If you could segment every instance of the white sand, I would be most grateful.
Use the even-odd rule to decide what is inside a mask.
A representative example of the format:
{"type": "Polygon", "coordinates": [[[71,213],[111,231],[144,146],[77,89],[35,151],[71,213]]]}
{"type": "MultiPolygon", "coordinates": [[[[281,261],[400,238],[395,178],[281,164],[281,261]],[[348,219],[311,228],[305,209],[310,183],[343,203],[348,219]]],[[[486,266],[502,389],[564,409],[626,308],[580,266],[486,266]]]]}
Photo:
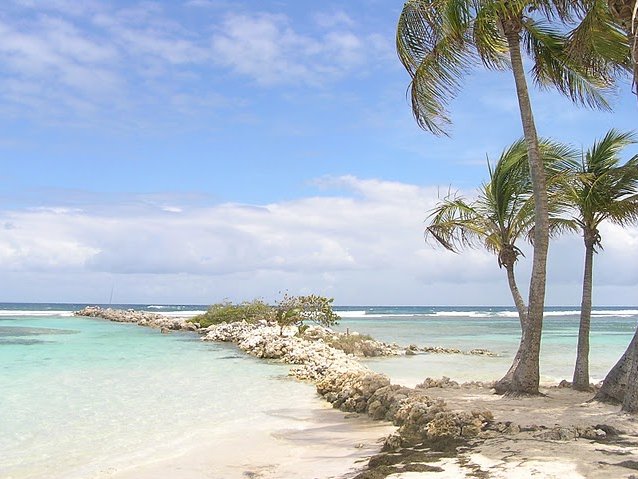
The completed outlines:
{"type": "Polygon", "coordinates": [[[498,421],[510,421],[519,425],[572,426],[594,426],[600,424],[612,426],[625,433],[620,438],[622,442],[614,441],[607,443],[583,439],[561,441],[538,438],[538,432],[524,432],[513,435],[502,435],[486,441],[465,453],[458,459],[445,459],[429,465],[442,467],[444,472],[403,473],[390,475],[390,479],[451,479],[477,477],[471,473],[478,470],[488,473],[489,479],[605,479],[628,478],[635,474],[638,478],[638,471],[618,464],[624,461],[638,461],[638,417],[619,413],[619,406],[587,402],[594,394],[555,388],[542,390],[548,397],[522,398],[504,398],[479,389],[432,389],[427,390],[430,396],[443,398],[453,409],[490,409],[498,421]]]}
{"type": "Polygon", "coordinates": [[[362,468],[366,463],[366,458],[379,452],[382,445],[381,439],[396,429],[387,423],[370,420],[364,417],[352,417],[344,425],[342,419],[347,414],[327,408],[308,411],[308,416],[299,418],[297,427],[293,429],[268,430],[260,428],[257,423],[254,428],[234,431],[232,438],[226,433],[217,438],[213,436],[202,438],[186,449],[162,457],[153,462],[144,464],[132,464],[128,467],[103,472],[98,478],[131,479],[290,479],[310,478],[325,479],[342,477],[350,471],[362,468]],[[261,447],[248,449],[245,445],[259,443],[261,447]]]}

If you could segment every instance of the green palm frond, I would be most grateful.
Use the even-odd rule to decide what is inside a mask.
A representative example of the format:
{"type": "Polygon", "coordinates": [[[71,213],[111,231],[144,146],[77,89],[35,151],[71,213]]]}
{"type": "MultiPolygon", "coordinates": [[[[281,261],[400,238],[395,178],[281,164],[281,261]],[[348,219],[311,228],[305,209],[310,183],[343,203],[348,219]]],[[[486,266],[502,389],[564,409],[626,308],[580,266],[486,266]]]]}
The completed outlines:
{"type": "MultiPolygon", "coordinates": [[[[619,155],[624,148],[638,141],[638,137],[632,132],[622,132],[612,129],[600,140],[595,142],[582,156],[581,161],[564,162],[565,172],[557,196],[564,206],[572,211],[571,219],[584,231],[597,231],[600,224],[606,220],[622,225],[638,222],[638,154],[622,164],[619,155]]],[[[600,246],[598,239],[596,246],[600,246]]]]}
{"type": "Polygon", "coordinates": [[[579,22],[568,35],[568,54],[571,58],[581,62],[590,70],[604,75],[607,71],[613,75],[618,74],[620,70],[632,72],[632,65],[630,47],[627,35],[615,22],[609,10],[606,0],[591,0],[589,8],[579,22]]]}
{"type": "Polygon", "coordinates": [[[472,248],[480,245],[485,235],[484,225],[480,216],[475,210],[472,204],[468,204],[461,196],[451,195],[442,200],[429,214],[430,223],[425,230],[425,240],[433,239],[439,244],[451,251],[456,252],[463,248],[468,247],[472,248]]]}
{"type": "Polygon", "coordinates": [[[534,81],[541,87],[553,87],[576,102],[591,107],[610,111],[610,107],[603,93],[613,84],[613,78],[605,72],[590,72],[582,62],[575,61],[573,57],[568,54],[568,44],[564,36],[548,23],[526,18],[524,22],[524,41],[527,52],[534,59],[532,73],[534,81]]]}
{"type": "Polygon", "coordinates": [[[509,59],[507,42],[503,35],[498,17],[495,13],[494,4],[488,4],[476,10],[476,15],[473,23],[472,34],[472,40],[480,58],[484,66],[489,69],[496,70],[503,70],[509,67],[509,59]]]}
{"type": "Polygon", "coordinates": [[[446,129],[450,123],[446,107],[450,100],[456,96],[460,88],[461,79],[476,61],[466,37],[469,31],[464,19],[468,16],[463,8],[453,8],[449,5],[460,2],[437,2],[433,0],[411,0],[405,4],[398,22],[396,44],[399,58],[411,77],[410,92],[413,114],[420,127],[428,130],[437,135],[446,134],[446,129]]]}
{"type": "Polygon", "coordinates": [[[609,109],[606,95],[619,71],[627,67],[627,40],[619,38],[621,33],[610,20],[592,6],[601,5],[606,0],[532,0],[406,0],[397,25],[396,46],[398,57],[412,78],[408,92],[413,114],[419,126],[437,135],[446,135],[451,123],[447,106],[458,94],[464,77],[474,68],[481,64],[488,69],[500,70],[510,68],[508,43],[503,26],[509,22],[522,26],[522,41],[533,63],[532,74],[537,84],[544,88],[553,87],[576,102],[595,108],[609,109]],[[583,17],[584,24],[568,38],[564,27],[553,27],[541,18],[566,22],[583,17]]]}
{"type": "Polygon", "coordinates": [[[541,11],[545,17],[552,20],[559,19],[564,22],[568,22],[572,21],[579,16],[585,13],[588,2],[568,0],[553,0],[549,1],[543,0],[538,0],[530,3],[528,9],[532,11],[541,11]]]}
{"type": "MultiPolygon", "coordinates": [[[[493,167],[489,165],[489,181],[481,186],[475,201],[469,202],[455,194],[448,195],[431,211],[428,217],[429,223],[425,231],[426,240],[443,246],[449,250],[457,252],[464,248],[473,248],[482,247],[495,254],[501,266],[507,262],[516,260],[522,253],[516,244],[519,240],[528,238],[534,223],[534,204],[528,163],[526,142],[521,138],[504,150],[493,167]]],[[[541,139],[540,143],[543,160],[549,166],[566,154],[573,154],[573,150],[559,143],[541,139]]],[[[550,218],[553,235],[574,228],[566,221],[557,219],[553,213],[550,218]]]]}

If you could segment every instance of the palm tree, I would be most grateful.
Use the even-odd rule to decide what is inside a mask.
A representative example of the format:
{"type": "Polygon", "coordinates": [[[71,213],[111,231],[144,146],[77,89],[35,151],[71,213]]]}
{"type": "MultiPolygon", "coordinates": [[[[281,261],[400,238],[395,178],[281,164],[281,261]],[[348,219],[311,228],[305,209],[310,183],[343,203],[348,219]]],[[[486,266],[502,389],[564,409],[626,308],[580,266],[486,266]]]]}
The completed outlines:
{"type": "Polygon", "coordinates": [[[494,169],[489,168],[489,182],[483,185],[476,200],[470,203],[455,195],[448,196],[435,207],[429,216],[430,223],[425,232],[426,240],[432,239],[450,251],[456,252],[465,247],[483,247],[497,256],[499,267],[506,270],[509,286],[521,323],[525,322],[526,306],[517,286],[514,271],[515,264],[522,253],[516,242],[529,234],[534,224],[534,215],[529,176],[526,166],[527,150],[523,140],[519,140],[503,152],[494,169]]]}
{"type": "Polygon", "coordinates": [[[459,90],[461,78],[474,66],[482,64],[485,68],[498,70],[512,68],[526,146],[533,193],[535,218],[533,262],[526,321],[522,339],[525,343],[507,392],[514,394],[538,394],[539,376],[539,361],[545,292],[547,254],[549,239],[549,218],[546,179],[522,60],[521,43],[525,46],[533,65],[532,74],[535,82],[543,86],[552,85],[575,101],[604,108],[608,106],[597,88],[606,86],[609,79],[601,74],[595,79],[585,70],[586,64],[574,64],[578,57],[568,55],[566,38],[542,18],[568,18],[576,2],[560,1],[484,0],[407,0],[397,24],[397,52],[402,63],[411,77],[410,94],[413,113],[419,126],[436,134],[443,134],[450,121],[445,107],[459,90]]]}
{"type": "MultiPolygon", "coordinates": [[[[489,182],[483,185],[479,192],[477,199],[469,203],[461,197],[451,195],[439,203],[430,214],[430,223],[425,232],[426,241],[430,239],[451,251],[456,252],[465,247],[483,247],[497,256],[499,267],[505,269],[509,287],[520,321],[522,333],[526,330],[527,311],[524,299],[521,295],[515,277],[515,265],[522,253],[516,243],[523,239],[529,239],[534,226],[534,208],[527,156],[527,148],[524,140],[519,140],[503,151],[495,167],[489,169],[489,182]]],[[[560,144],[541,140],[540,147],[544,163],[549,168],[556,164],[574,156],[574,151],[560,144]]],[[[510,386],[515,368],[520,359],[524,345],[522,340],[512,365],[507,374],[494,386],[498,394],[506,391],[510,386]]],[[[552,214],[550,218],[551,232],[556,233],[572,225],[552,214]]]]}
{"type": "Polygon", "coordinates": [[[577,355],[573,379],[573,388],[579,390],[589,390],[589,338],[592,304],[593,255],[602,248],[599,226],[605,221],[623,225],[633,222],[638,219],[638,154],[621,166],[619,154],[624,147],[638,140],[632,133],[622,133],[612,129],[604,137],[601,141],[597,142],[585,153],[580,161],[567,158],[561,163],[566,175],[558,194],[565,207],[573,212],[571,221],[582,232],[585,248],[585,261],[577,355]]]}

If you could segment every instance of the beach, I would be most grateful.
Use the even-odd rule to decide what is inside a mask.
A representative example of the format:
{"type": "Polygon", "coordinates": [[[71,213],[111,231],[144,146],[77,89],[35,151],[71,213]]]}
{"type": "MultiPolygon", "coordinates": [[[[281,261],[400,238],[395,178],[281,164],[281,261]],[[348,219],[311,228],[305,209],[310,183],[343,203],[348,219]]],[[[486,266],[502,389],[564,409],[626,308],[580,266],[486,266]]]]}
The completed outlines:
{"type": "MultiPolygon", "coordinates": [[[[289,365],[249,357],[230,344],[201,342],[193,333],[177,332],[162,335],[157,329],[70,317],[68,311],[43,314],[14,312],[1,315],[3,369],[22,375],[23,381],[3,383],[3,390],[14,392],[3,397],[1,422],[7,427],[2,450],[3,478],[47,477],[185,477],[326,478],[353,477],[381,447],[383,438],[396,429],[385,421],[371,421],[366,415],[337,411],[315,394],[313,385],[288,378],[289,365]],[[9,347],[31,349],[28,365],[9,361],[9,347]],[[89,341],[76,351],[69,345],[83,334],[78,325],[88,326],[89,341]],[[60,389],[51,386],[46,399],[38,396],[35,384],[43,386],[55,379],[60,389]],[[66,346],[67,356],[56,360],[52,353],[66,346]],[[29,328],[28,334],[17,335],[15,328],[29,328]],[[224,365],[216,377],[215,365],[224,365]],[[82,413],[72,413],[74,403],[82,413]]],[[[413,386],[427,377],[451,376],[461,382],[492,375],[509,360],[505,352],[510,344],[501,334],[512,325],[507,308],[484,313],[484,323],[475,323],[475,336],[460,326],[478,312],[455,312],[442,329],[435,326],[444,310],[419,313],[393,310],[380,318],[346,309],[339,328],[389,330],[426,345],[416,328],[429,328],[428,344],[462,348],[460,354],[423,354],[363,360],[363,364],[375,371],[387,371],[393,383],[413,386]],[[498,356],[463,354],[473,347],[492,346],[498,356]],[[396,326],[408,320],[401,313],[412,314],[408,329],[396,326]],[[498,321],[498,331],[486,324],[498,321]]],[[[489,471],[491,477],[591,477],[629,477],[631,469],[613,464],[636,459],[631,439],[620,445],[607,438],[599,441],[581,438],[555,439],[546,429],[487,438],[456,457],[434,461],[444,472],[403,472],[400,477],[462,477],[478,470],[489,471]]],[[[636,433],[634,419],[618,415],[618,407],[586,402],[591,395],[560,389],[547,389],[545,399],[504,399],[483,388],[427,388],[426,395],[444,399],[451,409],[491,409],[497,422],[554,427],[609,425],[632,436],[636,433]]],[[[595,374],[602,374],[623,351],[609,352],[611,337],[618,347],[630,336],[637,311],[617,308],[598,312],[598,317],[610,319],[595,331],[593,344],[604,343],[609,364],[599,364],[595,374]]],[[[548,347],[566,348],[565,332],[569,325],[563,321],[547,329],[558,337],[547,341],[548,347]]],[[[556,365],[565,358],[550,358],[549,371],[556,365]]],[[[393,340],[382,332],[379,339],[393,340]]]]}

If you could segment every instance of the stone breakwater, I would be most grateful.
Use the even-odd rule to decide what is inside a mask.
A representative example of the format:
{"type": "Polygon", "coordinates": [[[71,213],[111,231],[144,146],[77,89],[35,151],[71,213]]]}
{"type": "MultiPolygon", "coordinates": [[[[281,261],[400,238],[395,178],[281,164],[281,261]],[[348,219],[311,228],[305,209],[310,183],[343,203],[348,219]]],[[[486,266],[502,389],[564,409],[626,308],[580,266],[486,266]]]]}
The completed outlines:
{"type": "MultiPolygon", "coordinates": [[[[297,378],[314,381],[317,392],[336,408],[348,412],[366,414],[375,419],[386,419],[398,426],[397,433],[387,438],[384,448],[388,450],[441,440],[452,441],[477,437],[491,425],[493,418],[489,411],[456,412],[449,409],[443,401],[432,399],[426,395],[424,389],[403,387],[398,385],[392,385],[386,376],[372,371],[358,361],[355,357],[328,345],[323,339],[311,340],[296,336],[293,328],[284,330],[284,335],[280,334],[280,328],[263,322],[252,324],[239,322],[208,327],[203,340],[231,342],[247,353],[260,358],[276,359],[294,366],[289,373],[297,378]]],[[[311,337],[321,334],[314,330],[309,332],[311,337]]]]}
{"type": "Polygon", "coordinates": [[[74,313],[75,316],[79,316],[99,318],[117,322],[134,323],[143,326],[158,328],[164,332],[169,331],[183,330],[190,331],[197,331],[199,328],[199,324],[188,322],[186,318],[175,318],[164,316],[160,314],[142,311],[128,310],[123,310],[108,308],[103,308],[96,306],[88,306],[74,313]]]}

